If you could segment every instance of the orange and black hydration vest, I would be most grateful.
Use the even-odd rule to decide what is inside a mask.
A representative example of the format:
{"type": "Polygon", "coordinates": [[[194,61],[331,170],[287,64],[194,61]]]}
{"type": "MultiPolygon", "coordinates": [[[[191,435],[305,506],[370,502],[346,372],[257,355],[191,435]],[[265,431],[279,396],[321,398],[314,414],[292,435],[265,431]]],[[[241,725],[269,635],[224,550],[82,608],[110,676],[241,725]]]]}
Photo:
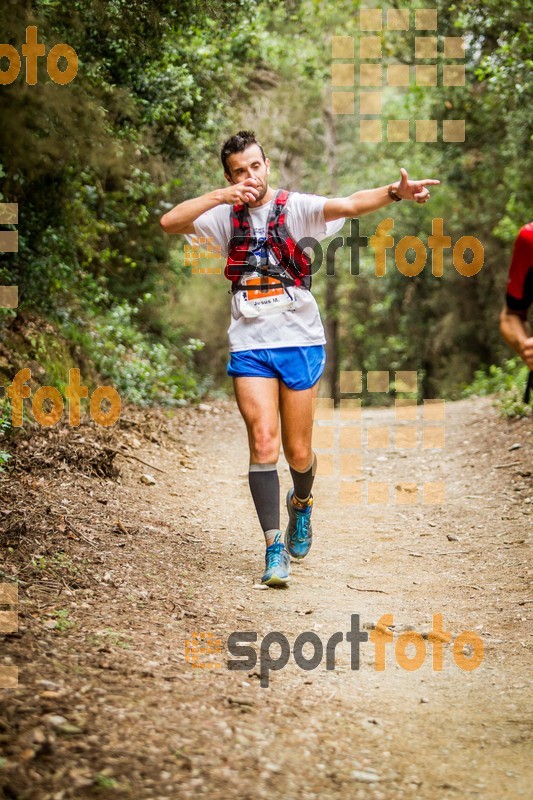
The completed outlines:
{"type": "Polygon", "coordinates": [[[228,245],[228,257],[224,275],[232,282],[231,293],[247,288],[246,284],[241,284],[238,279],[246,273],[258,272],[262,275],[279,279],[279,284],[268,283],[269,290],[275,286],[299,286],[310,290],[312,279],[309,258],[290,234],[286,225],[286,205],[291,192],[279,189],[274,196],[267,223],[266,236],[266,258],[259,259],[254,251],[258,243],[253,234],[249,211],[247,204],[237,204],[232,207],[231,214],[232,236],[228,245]],[[273,264],[268,257],[271,252],[278,263],[273,264]]]}

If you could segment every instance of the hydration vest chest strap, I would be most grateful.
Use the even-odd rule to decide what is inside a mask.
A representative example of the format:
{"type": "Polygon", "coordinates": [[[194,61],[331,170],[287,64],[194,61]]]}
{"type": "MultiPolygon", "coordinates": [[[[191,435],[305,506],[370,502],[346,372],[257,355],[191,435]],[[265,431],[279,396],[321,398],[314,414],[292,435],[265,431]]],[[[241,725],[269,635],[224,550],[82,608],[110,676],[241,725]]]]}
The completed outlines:
{"type": "Polygon", "coordinates": [[[247,204],[236,204],[231,209],[232,237],[228,246],[228,258],[224,274],[232,283],[231,293],[247,288],[238,280],[248,273],[258,272],[278,280],[285,286],[300,286],[307,289],[311,288],[310,260],[291,235],[286,226],[286,204],[291,194],[286,190],[278,190],[274,197],[267,222],[266,251],[274,255],[278,262],[274,264],[258,265],[252,242],[253,236],[250,216],[247,204]]]}

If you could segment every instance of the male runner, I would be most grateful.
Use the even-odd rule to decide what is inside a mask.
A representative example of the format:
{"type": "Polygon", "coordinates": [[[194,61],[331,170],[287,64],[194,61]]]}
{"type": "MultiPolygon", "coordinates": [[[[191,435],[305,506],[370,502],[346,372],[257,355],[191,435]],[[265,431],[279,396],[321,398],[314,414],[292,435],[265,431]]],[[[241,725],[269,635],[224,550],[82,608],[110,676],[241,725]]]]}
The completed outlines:
{"type": "Polygon", "coordinates": [[[514,244],[513,254],[509,271],[506,294],[506,303],[500,314],[500,332],[509,345],[517,352],[530,369],[524,400],[528,404],[533,386],[533,338],[531,328],[527,320],[528,310],[533,303],[533,221],[521,228],[514,244]]]}
{"type": "Polygon", "coordinates": [[[252,131],[240,131],[225,142],[220,155],[228,186],[180,203],[161,218],[161,226],[166,233],[184,234],[194,244],[191,235],[206,237],[228,257],[225,274],[232,282],[231,323],[228,330],[230,357],[226,373],[232,376],[237,404],[247,427],[250,453],[249,486],[266,542],[266,568],[261,582],[270,586],[284,585],[289,581],[290,557],[301,559],[309,552],[312,540],[311,514],[313,505],[312,488],[318,462],[312,447],[313,410],[319,381],[325,366],[325,337],[318,306],[310,290],[309,258],[297,243],[308,236],[318,241],[340,230],[347,217],[355,218],[402,199],[424,203],[431,197],[426,186],[440,183],[435,180],[410,181],[404,168],[396,183],[332,199],[321,196],[272,189],[269,184],[270,161],[252,131]],[[277,465],[280,449],[280,438],[293,481],[286,500],[289,519],[283,542],[280,526],[280,489],[277,465]]]}

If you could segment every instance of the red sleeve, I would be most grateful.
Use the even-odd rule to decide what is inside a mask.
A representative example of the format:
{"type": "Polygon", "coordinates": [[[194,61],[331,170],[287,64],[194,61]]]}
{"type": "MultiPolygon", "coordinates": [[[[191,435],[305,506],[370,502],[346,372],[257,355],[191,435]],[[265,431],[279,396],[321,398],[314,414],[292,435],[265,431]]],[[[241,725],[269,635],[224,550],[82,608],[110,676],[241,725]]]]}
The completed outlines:
{"type": "Polygon", "coordinates": [[[529,223],[521,229],[515,242],[509,273],[506,291],[507,306],[512,310],[527,310],[533,301],[532,291],[533,275],[533,223],[529,223]]]}

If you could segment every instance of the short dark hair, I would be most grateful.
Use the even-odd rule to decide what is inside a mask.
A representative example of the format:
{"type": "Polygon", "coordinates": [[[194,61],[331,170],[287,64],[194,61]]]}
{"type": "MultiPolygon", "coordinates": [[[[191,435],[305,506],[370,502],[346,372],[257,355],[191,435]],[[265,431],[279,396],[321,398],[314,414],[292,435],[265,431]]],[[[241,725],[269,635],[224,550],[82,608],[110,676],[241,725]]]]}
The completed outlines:
{"type": "Polygon", "coordinates": [[[265,160],[265,154],[262,145],[257,141],[254,131],[248,131],[242,130],[228,139],[223,145],[221,151],[221,160],[225,172],[229,174],[227,160],[230,155],[234,153],[238,153],[242,152],[250,146],[254,144],[258,145],[261,151],[264,162],[265,160]]]}

